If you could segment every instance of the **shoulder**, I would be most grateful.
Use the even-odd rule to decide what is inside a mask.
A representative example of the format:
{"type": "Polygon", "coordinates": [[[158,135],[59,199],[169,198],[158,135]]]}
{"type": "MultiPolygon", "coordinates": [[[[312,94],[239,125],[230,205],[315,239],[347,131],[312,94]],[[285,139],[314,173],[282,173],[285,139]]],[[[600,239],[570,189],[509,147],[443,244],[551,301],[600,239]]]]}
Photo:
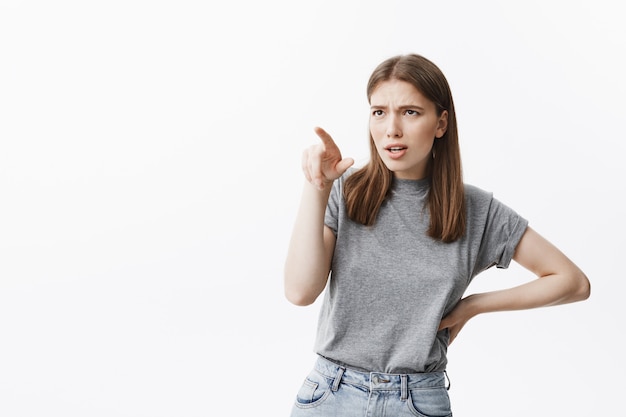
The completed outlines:
{"type": "Polygon", "coordinates": [[[357,168],[351,167],[339,177],[335,180],[333,184],[333,188],[336,190],[342,190],[344,186],[345,182],[352,174],[358,170],[357,168]]]}
{"type": "Polygon", "coordinates": [[[356,170],[355,168],[351,167],[332,183],[331,190],[329,198],[329,206],[333,207],[339,206],[344,199],[344,186],[346,181],[356,170]]]}
{"type": "Polygon", "coordinates": [[[349,177],[359,170],[359,168],[353,166],[349,168],[348,168],[340,178],[340,180],[344,181],[349,177]]]}
{"type": "Polygon", "coordinates": [[[464,184],[464,188],[466,201],[469,206],[479,206],[489,205],[493,199],[493,193],[485,190],[473,185],[469,184],[464,184]]]}
{"type": "Polygon", "coordinates": [[[507,221],[512,221],[525,220],[516,211],[495,197],[493,192],[487,191],[472,185],[465,184],[465,192],[467,208],[469,216],[475,218],[482,218],[485,216],[491,219],[504,219],[507,221]]]}

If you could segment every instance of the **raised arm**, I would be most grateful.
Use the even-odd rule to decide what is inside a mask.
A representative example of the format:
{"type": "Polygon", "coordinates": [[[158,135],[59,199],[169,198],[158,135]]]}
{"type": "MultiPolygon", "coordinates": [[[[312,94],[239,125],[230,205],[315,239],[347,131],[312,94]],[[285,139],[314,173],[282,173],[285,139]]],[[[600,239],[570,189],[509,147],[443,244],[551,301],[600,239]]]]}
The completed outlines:
{"type": "Polygon", "coordinates": [[[528,309],[570,303],[585,300],[590,296],[590,283],[585,274],[557,248],[531,228],[529,227],[523,236],[516,249],[513,259],[518,263],[536,275],[537,279],[513,288],[491,292],[470,295],[460,301],[452,312],[442,320],[440,329],[449,328],[452,341],[466,322],[471,318],[479,314],[490,312],[528,309]]]}
{"type": "Polygon", "coordinates": [[[306,179],[288,250],[284,271],[284,285],[286,298],[295,305],[308,305],[314,302],[325,287],[330,271],[335,242],[335,237],[331,229],[324,225],[324,215],[333,181],[341,176],[354,162],[351,158],[343,159],[339,149],[329,134],[319,127],[314,130],[320,138],[322,142],[303,151],[302,168],[306,179]]]}

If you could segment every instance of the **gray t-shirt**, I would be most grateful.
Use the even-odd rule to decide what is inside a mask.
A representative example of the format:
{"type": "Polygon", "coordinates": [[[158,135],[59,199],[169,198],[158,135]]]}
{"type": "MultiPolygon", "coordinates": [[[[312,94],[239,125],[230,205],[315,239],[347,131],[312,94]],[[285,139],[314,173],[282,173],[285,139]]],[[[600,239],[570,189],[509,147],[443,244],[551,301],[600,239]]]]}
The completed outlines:
{"type": "Polygon", "coordinates": [[[343,198],[343,183],[350,171],[334,182],[326,211],[325,222],[336,234],[336,244],[329,281],[321,308],[315,345],[315,352],[338,363],[361,370],[394,373],[409,373],[443,371],[447,363],[448,331],[436,331],[443,316],[451,310],[463,295],[474,276],[492,266],[508,268],[517,245],[529,223],[489,193],[466,184],[467,229],[464,237],[452,243],[444,243],[428,237],[429,213],[425,204],[429,189],[428,180],[394,180],[391,193],[382,206],[375,224],[367,227],[348,219],[343,198]]]}

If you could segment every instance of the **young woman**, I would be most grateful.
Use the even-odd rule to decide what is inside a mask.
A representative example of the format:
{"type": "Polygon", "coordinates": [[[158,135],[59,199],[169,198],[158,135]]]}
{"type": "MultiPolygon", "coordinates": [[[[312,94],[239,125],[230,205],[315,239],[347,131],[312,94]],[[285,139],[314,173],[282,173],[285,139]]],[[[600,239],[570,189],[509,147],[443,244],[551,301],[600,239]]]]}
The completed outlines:
{"type": "Polygon", "coordinates": [[[344,157],[328,132],[316,127],[321,143],[304,150],[302,165],[306,181],[285,264],[285,291],[287,299],[297,305],[310,305],[327,288],[321,308],[315,345],[318,360],[299,390],[291,416],[452,416],[445,373],[447,348],[470,318],[482,313],[562,304],[588,299],[591,284],[582,271],[559,250],[530,227],[525,219],[483,190],[463,183],[454,104],[447,80],[437,66],[420,55],[402,55],[383,61],[373,72],[366,89],[370,108],[370,161],[360,169],[352,168],[354,160],[344,157]],[[474,276],[492,266],[507,268],[512,259],[536,275],[536,279],[514,288],[462,297],[474,276]]]}

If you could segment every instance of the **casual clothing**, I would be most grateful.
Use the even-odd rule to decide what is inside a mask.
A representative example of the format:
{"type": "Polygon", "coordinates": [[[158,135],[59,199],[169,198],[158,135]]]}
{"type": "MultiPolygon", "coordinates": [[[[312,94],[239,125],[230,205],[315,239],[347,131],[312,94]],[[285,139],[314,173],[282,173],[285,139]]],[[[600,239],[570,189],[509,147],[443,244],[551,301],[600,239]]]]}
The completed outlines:
{"type": "Polygon", "coordinates": [[[427,236],[429,214],[426,204],[429,187],[428,180],[394,180],[391,193],[383,204],[374,226],[364,226],[354,222],[347,217],[343,196],[343,184],[351,170],[334,182],[327,208],[325,222],[336,234],[336,244],[331,268],[332,272],[320,312],[315,348],[317,353],[339,364],[364,371],[392,373],[415,373],[444,371],[447,363],[448,331],[437,331],[442,318],[452,309],[463,295],[474,276],[492,266],[507,268],[517,245],[527,226],[527,221],[484,191],[466,184],[467,226],[465,236],[453,243],[443,243],[427,236]]]}
{"type": "Polygon", "coordinates": [[[307,376],[298,393],[297,398],[292,410],[291,417],[340,417],[389,416],[397,417],[410,416],[452,416],[444,372],[440,372],[402,375],[373,372],[364,372],[342,367],[320,357],[316,363],[313,371],[307,376]]]}
{"type": "Polygon", "coordinates": [[[445,371],[447,363],[448,330],[437,331],[442,318],[453,309],[477,274],[493,266],[507,269],[528,222],[489,193],[469,185],[465,186],[467,218],[465,235],[453,243],[443,243],[428,236],[429,220],[427,204],[429,180],[393,180],[392,189],[381,207],[374,226],[365,226],[354,222],[347,217],[343,193],[345,179],[355,170],[351,169],[333,183],[324,222],[335,233],[336,241],[329,280],[321,307],[314,350],[320,356],[314,369],[304,382],[293,407],[292,417],[362,416],[451,416],[450,403],[445,385],[445,371]]]}

